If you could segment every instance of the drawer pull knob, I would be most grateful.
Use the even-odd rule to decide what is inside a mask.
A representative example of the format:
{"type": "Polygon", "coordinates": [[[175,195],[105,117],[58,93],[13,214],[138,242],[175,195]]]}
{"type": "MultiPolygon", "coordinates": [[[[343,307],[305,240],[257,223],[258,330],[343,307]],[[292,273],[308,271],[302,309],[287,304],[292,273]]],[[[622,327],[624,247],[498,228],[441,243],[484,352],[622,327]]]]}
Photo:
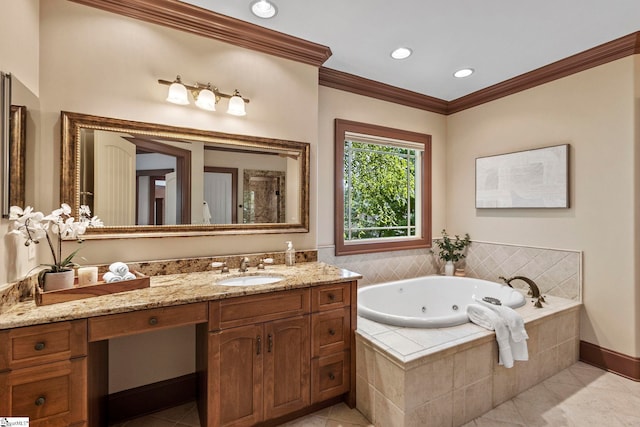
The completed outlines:
{"type": "Polygon", "coordinates": [[[261,337],[258,335],[256,338],[256,354],[259,355],[260,355],[261,351],[261,337]]]}
{"type": "Polygon", "coordinates": [[[35,403],[36,406],[40,406],[44,405],[46,401],[45,397],[41,396],[37,398],[34,403],[35,403]]]}
{"type": "Polygon", "coordinates": [[[271,353],[273,348],[273,338],[272,334],[268,334],[268,352],[271,353]]]}
{"type": "Polygon", "coordinates": [[[328,299],[331,301],[335,301],[335,295],[333,293],[329,293],[328,295],[328,299]]]}
{"type": "Polygon", "coordinates": [[[148,324],[153,326],[158,324],[158,319],[155,317],[151,317],[148,322],[148,323],[150,323],[148,324]]]}
{"type": "Polygon", "coordinates": [[[44,349],[45,347],[45,342],[37,342],[34,347],[34,348],[36,351],[40,351],[44,349]]]}
{"type": "Polygon", "coordinates": [[[329,329],[329,335],[334,336],[336,332],[335,331],[334,329],[329,329]]]}
{"type": "Polygon", "coordinates": [[[335,376],[332,372],[330,373],[329,374],[329,379],[331,380],[335,380],[335,376]]]}

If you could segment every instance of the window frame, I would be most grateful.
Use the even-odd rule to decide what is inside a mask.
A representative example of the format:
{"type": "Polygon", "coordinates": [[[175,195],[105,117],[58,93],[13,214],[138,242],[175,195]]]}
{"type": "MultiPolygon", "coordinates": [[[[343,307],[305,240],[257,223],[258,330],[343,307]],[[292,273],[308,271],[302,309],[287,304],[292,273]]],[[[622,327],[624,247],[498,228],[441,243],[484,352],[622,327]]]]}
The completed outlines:
{"type": "Polygon", "coordinates": [[[376,125],[340,119],[335,118],[334,148],[334,224],[335,256],[424,248],[431,248],[431,135],[376,125]],[[420,197],[422,214],[420,219],[421,229],[421,235],[410,238],[388,238],[390,241],[374,241],[358,243],[346,243],[344,239],[345,226],[344,221],[344,143],[347,132],[398,140],[421,144],[424,146],[421,166],[422,174],[421,192],[420,197]]]}

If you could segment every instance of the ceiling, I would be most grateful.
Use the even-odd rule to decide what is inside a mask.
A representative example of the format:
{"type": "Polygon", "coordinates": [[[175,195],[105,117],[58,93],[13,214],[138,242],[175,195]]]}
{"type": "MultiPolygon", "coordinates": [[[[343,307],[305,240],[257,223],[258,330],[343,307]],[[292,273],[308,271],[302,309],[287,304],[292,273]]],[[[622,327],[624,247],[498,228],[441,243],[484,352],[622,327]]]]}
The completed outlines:
{"type": "Polygon", "coordinates": [[[316,1],[290,0],[272,0],[278,6],[278,13],[273,19],[260,19],[250,13],[250,0],[182,0],[187,3],[329,47],[333,54],[322,66],[445,100],[450,101],[615,39],[640,30],[640,0],[543,0],[535,1],[509,0],[330,0],[316,1]],[[390,51],[401,46],[412,48],[413,56],[403,60],[391,60],[390,51]],[[466,66],[476,70],[472,76],[462,79],[453,78],[453,72],[466,66]]]}

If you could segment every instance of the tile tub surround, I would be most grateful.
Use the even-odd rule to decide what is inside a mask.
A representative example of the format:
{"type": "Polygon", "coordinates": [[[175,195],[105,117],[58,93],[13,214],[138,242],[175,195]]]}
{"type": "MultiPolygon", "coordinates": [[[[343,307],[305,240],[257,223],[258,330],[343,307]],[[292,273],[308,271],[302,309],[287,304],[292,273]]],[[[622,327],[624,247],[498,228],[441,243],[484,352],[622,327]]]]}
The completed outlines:
{"type": "MultiPolygon", "coordinates": [[[[582,284],[581,271],[582,253],[578,251],[562,250],[473,241],[467,251],[467,258],[458,263],[458,267],[464,267],[467,276],[497,282],[499,276],[510,277],[520,275],[528,277],[534,280],[544,295],[550,295],[580,301],[582,284]]],[[[350,270],[362,273],[364,277],[358,284],[362,286],[440,273],[443,267],[436,256],[428,249],[423,249],[343,256],[334,256],[334,246],[326,246],[318,249],[318,260],[350,270]]],[[[527,284],[517,280],[512,283],[515,288],[525,289],[527,284]]]]}
{"type": "Polygon", "coordinates": [[[517,310],[523,315],[528,335],[529,362],[516,361],[513,368],[507,369],[497,364],[498,351],[494,333],[470,323],[449,328],[432,329],[401,328],[377,323],[359,317],[356,341],[357,360],[356,383],[356,407],[377,427],[422,426],[459,426],[468,422],[575,363],[578,359],[580,303],[550,296],[544,309],[535,309],[529,304],[517,310]]]}

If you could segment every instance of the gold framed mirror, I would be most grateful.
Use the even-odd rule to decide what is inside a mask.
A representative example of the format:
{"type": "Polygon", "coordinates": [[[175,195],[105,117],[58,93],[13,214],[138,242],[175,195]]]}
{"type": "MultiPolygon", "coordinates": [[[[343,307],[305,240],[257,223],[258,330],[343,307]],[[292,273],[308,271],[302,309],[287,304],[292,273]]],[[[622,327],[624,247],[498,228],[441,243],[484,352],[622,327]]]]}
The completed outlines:
{"type": "Polygon", "coordinates": [[[224,133],[66,112],[62,112],[62,155],[60,201],[70,205],[77,217],[81,205],[87,205],[95,215],[104,221],[105,227],[88,229],[85,238],[116,238],[129,237],[309,232],[309,162],[310,148],[309,143],[224,133]]]}
{"type": "Polygon", "coordinates": [[[25,207],[25,183],[26,173],[25,169],[26,147],[26,106],[10,105],[9,132],[9,206],[25,207]]]}

